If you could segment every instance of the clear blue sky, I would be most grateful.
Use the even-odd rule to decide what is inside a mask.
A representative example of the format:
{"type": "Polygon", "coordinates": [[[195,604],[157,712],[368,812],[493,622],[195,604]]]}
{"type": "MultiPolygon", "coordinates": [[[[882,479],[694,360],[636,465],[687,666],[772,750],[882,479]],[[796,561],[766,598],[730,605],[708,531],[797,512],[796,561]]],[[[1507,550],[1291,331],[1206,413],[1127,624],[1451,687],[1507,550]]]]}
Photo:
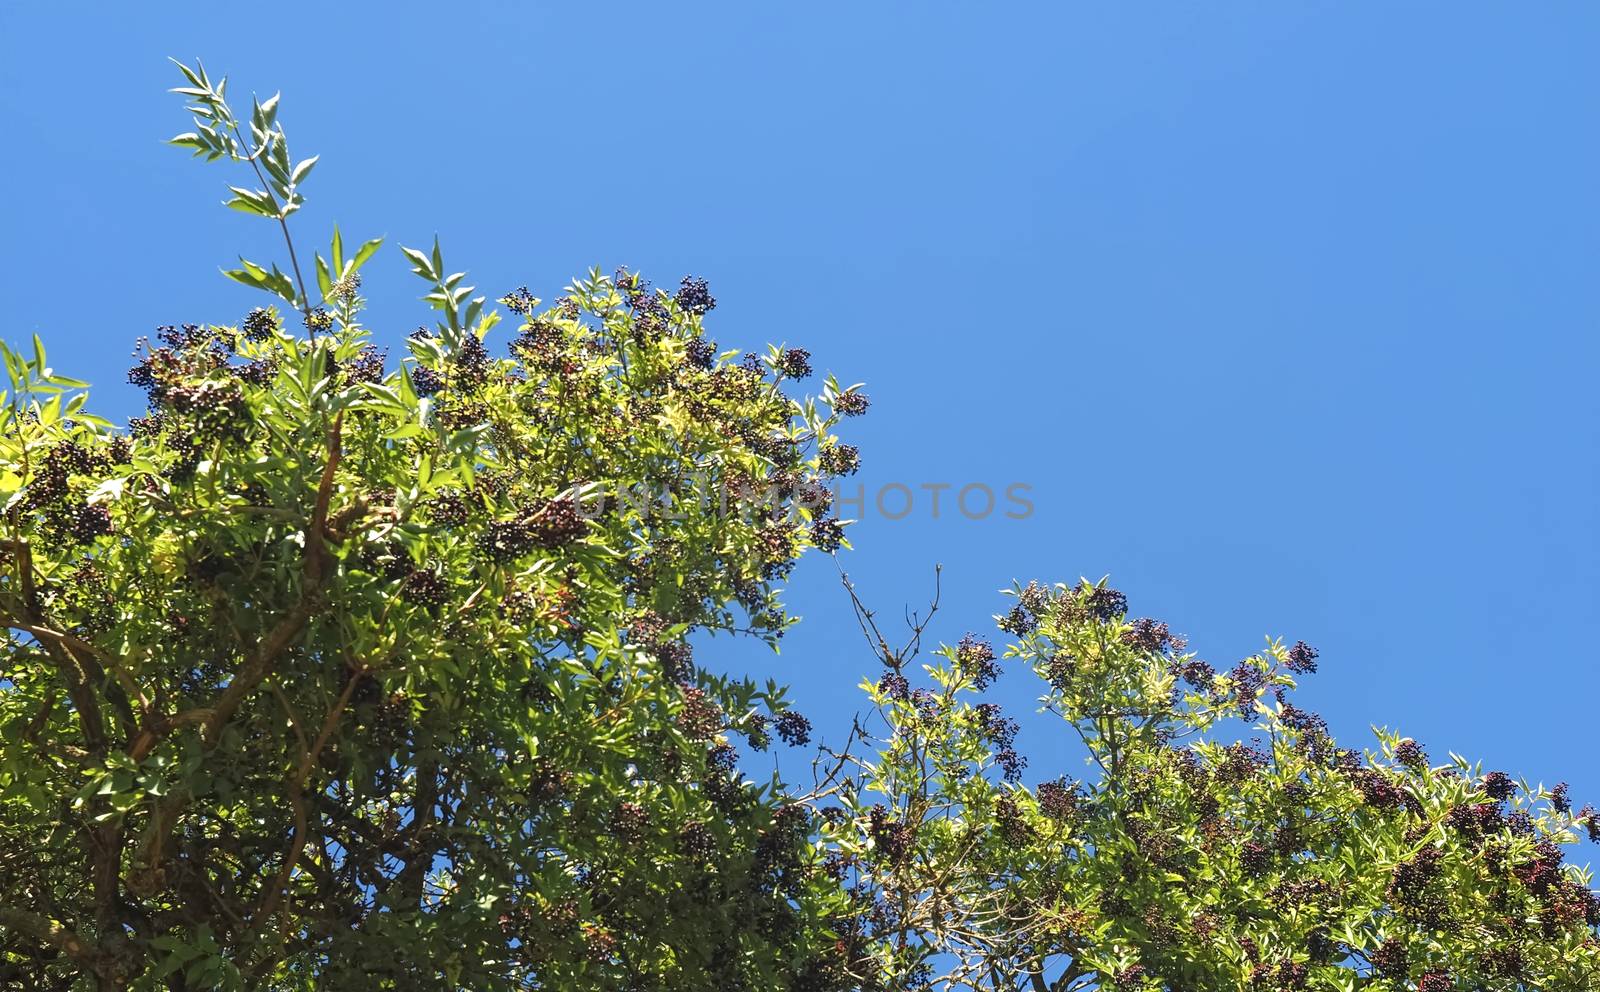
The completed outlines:
{"type": "MultiPolygon", "coordinates": [[[[1600,553],[1600,320],[1600,9],[1588,3],[854,4],[272,4],[251,15],[217,4],[7,4],[0,11],[0,119],[8,146],[0,219],[6,337],[47,336],[59,369],[99,382],[100,405],[131,415],[137,393],[122,383],[132,340],[164,322],[235,322],[256,299],[216,273],[236,255],[277,257],[271,227],[218,206],[226,170],[192,163],[159,140],[186,128],[165,56],[202,57],[242,92],[280,90],[292,148],[322,155],[296,226],[305,243],[323,243],[330,228],[417,245],[440,233],[449,259],[494,295],[524,283],[547,298],[586,266],[626,263],[667,284],[688,271],[708,277],[720,304],[710,324],[724,343],[803,345],[848,381],[867,380],[875,406],[858,427],[867,483],[1030,484],[1035,511],[1027,520],[931,518],[925,490],[905,520],[868,516],[846,561],[864,591],[887,615],[924,599],[936,560],[947,569],[943,639],[986,625],[1010,579],[1112,575],[1138,612],[1165,618],[1219,665],[1255,649],[1268,632],[1318,645],[1325,666],[1301,694],[1348,744],[1369,744],[1368,724],[1400,726],[1441,756],[1449,748],[1600,800],[1594,749],[1600,553]]],[[[756,649],[718,654],[726,664],[786,679],[821,730],[838,731],[873,660],[860,646],[831,565],[817,558],[799,569],[790,599],[807,619],[776,660],[756,649]]],[[[392,342],[425,317],[397,251],[368,266],[373,321],[392,342]]],[[[1057,771],[1065,744],[1046,720],[1023,721],[1031,781],[1057,771]]],[[[1031,712],[1032,681],[1013,674],[994,691],[1020,715],[1031,712]]]]}

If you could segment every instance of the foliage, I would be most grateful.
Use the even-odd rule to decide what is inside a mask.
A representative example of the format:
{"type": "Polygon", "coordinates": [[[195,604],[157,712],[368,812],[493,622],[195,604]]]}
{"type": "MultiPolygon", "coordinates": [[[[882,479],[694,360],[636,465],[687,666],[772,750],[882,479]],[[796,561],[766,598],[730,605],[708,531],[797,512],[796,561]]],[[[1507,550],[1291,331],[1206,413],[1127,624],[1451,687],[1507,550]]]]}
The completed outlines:
{"type": "Polygon", "coordinates": [[[196,129],[173,140],[201,157],[250,168],[259,185],[230,188],[230,206],[280,227],[289,268],[243,260],[228,275],[285,305],[252,310],[238,325],[163,328],[129,373],[150,407],[123,430],[88,411],[85,384],[54,373],[37,338],[30,355],[3,346],[9,388],[0,397],[0,618],[0,983],[25,989],[768,990],[1123,992],[1573,990],[1600,988],[1600,902],[1561,846],[1600,834],[1600,815],[1566,796],[1383,732],[1367,754],[1345,750],[1290,695],[1318,663],[1314,649],[1277,642],[1221,674],[1104,583],[1013,587],[1003,651],[972,634],[917,666],[938,599],[897,648],[844,579],[880,673],[863,684],[871,709],[841,748],[819,750],[808,789],[744,778],[735,745],[806,744],[810,728],[776,684],[719,675],[694,664],[690,635],[733,632],[775,644],[788,624],[776,588],[805,550],[845,546],[828,485],[859,463],[834,430],[868,401],[829,377],[819,398],[792,398],[786,387],[813,374],[803,349],[719,353],[704,324],[715,302],[703,280],[654,291],[636,273],[591,271],[548,308],[522,289],[490,305],[431,248],[402,250],[436,316],[392,366],[362,324],[361,273],[382,244],[346,248],[336,228],[307,285],[288,227],[315,159],[292,159],[273,97],[239,119],[199,65],[182,68],[196,129]],[[1091,772],[1025,784],[1017,724],[981,696],[1009,666],[1032,669],[1091,772]],[[501,308],[519,318],[504,358],[491,351],[501,308]],[[1251,742],[1226,739],[1234,719],[1255,725],[1251,742]]]}
{"type": "Polygon", "coordinates": [[[1322,720],[1292,702],[1296,678],[1316,670],[1314,649],[1277,642],[1220,675],[1158,621],[1127,617],[1125,597],[1105,583],[1013,588],[1019,603],[996,621],[1016,640],[1001,656],[976,636],[943,648],[914,687],[912,666],[927,618],[916,620],[908,644],[892,650],[870,611],[854,602],[886,672],[864,686],[882,723],[872,752],[841,765],[820,841],[830,868],[856,902],[857,945],[877,955],[881,988],[1186,990],[1591,990],[1600,978],[1599,906],[1588,871],[1563,864],[1562,847],[1585,833],[1600,841],[1600,817],[1590,807],[1573,813],[1564,785],[1545,790],[1457,758],[1432,763],[1417,742],[1384,731],[1366,755],[1338,748],[1322,720]],[[1023,787],[1012,722],[992,703],[974,702],[1005,660],[1030,668],[1045,686],[1040,705],[1067,724],[1094,772],[1084,782],[1061,778],[1023,787]],[[1232,717],[1254,721],[1258,738],[1225,744],[1215,731],[1232,717]]]}
{"type": "MultiPolygon", "coordinates": [[[[445,266],[440,249],[404,250],[439,321],[410,335],[400,364],[389,364],[360,323],[359,276],[379,242],[348,252],[336,231],[310,297],[298,276],[246,261],[231,277],[279,296],[311,334],[296,335],[273,308],[253,310],[239,325],[167,328],[145,345],[129,378],[148,392],[149,412],[121,431],[86,411],[84,384],[54,374],[44,355],[3,351],[11,386],[0,404],[0,498],[5,504],[0,610],[9,629],[0,670],[0,976],[26,989],[780,988],[812,966],[806,949],[827,943],[822,918],[842,902],[835,886],[802,870],[811,819],[781,783],[742,779],[730,732],[766,746],[768,719],[792,742],[805,738],[780,689],[697,669],[686,640],[693,631],[743,631],[774,644],[787,624],[775,588],[807,546],[838,547],[840,527],[816,498],[841,450],[830,405],[784,394],[798,351],[735,363],[706,337],[702,319],[715,303],[696,279],[668,295],[629,273],[589,273],[550,308],[520,290],[500,302],[522,319],[505,358],[488,350],[500,314],[445,266]],[[777,501],[701,499],[700,495],[772,491],[777,501]]],[[[246,139],[217,84],[200,67],[183,69],[199,128],[174,143],[264,172],[262,189],[235,188],[230,205],[287,226],[312,159],[291,167],[274,99],[255,105],[246,139]]]]}

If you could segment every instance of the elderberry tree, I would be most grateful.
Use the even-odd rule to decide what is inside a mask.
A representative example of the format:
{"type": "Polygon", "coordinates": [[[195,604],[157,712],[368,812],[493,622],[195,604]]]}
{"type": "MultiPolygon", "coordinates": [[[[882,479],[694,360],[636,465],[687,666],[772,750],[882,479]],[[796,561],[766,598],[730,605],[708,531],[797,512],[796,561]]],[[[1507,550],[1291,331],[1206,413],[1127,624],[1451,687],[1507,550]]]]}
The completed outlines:
{"type": "Polygon", "coordinates": [[[998,656],[987,641],[969,636],[914,672],[926,617],[914,619],[909,641],[894,649],[851,589],[864,630],[885,671],[865,684],[875,720],[861,730],[870,753],[829,756],[819,853],[826,872],[848,888],[854,908],[829,966],[873,989],[1167,992],[1355,992],[1587,992],[1600,987],[1600,907],[1589,870],[1565,863],[1562,848],[1583,836],[1600,843],[1600,814],[1588,806],[1574,812],[1565,784],[1546,789],[1461,760],[1433,761],[1416,741],[1383,731],[1366,754],[1338,748],[1322,719],[1291,701],[1296,679],[1316,671],[1316,651],[1279,642],[1219,674],[1155,619],[1129,619],[1123,595],[1103,583],[1013,588],[1018,604],[996,621],[1016,641],[998,656]],[[1083,747],[1092,775],[1021,784],[1025,764],[1013,746],[1017,725],[978,697],[1009,662],[1030,668],[1044,685],[1040,701],[1083,747]],[[1255,739],[1230,742],[1220,730],[1234,717],[1254,724],[1255,739]]]}
{"type": "Polygon", "coordinates": [[[0,986],[33,989],[827,989],[828,921],[849,909],[835,882],[806,868],[814,825],[803,796],[740,777],[734,741],[804,743],[809,728],[775,685],[721,676],[696,666],[686,639],[696,631],[739,631],[772,643],[788,624],[775,588],[806,548],[838,549],[844,535],[826,500],[828,478],[855,470],[858,455],[832,433],[840,416],[864,411],[865,397],[830,380],[821,398],[792,399],[784,387],[811,372],[806,352],[720,353],[703,326],[715,303],[702,280],[654,291],[635,273],[589,274],[547,308],[522,289],[498,301],[521,325],[495,342],[499,313],[445,266],[440,249],[404,251],[439,320],[409,336],[399,362],[388,361],[361,323],[360,271],[380,250],[376,240],[348,252],[336,230],[326,255],[297,253],[288,226],[314,159],[292,160],[273,98],[237,119],[220,80],[182,66],[195,129],[173,142],[256,175],[228,204],[282,227],[289,268],[246,261],[229,276],[278,298],[233,326],[168,327],[142,346],[129,379],[148,393],[148,412],[121,429],[88,411],[84,384],[54,373],[39,342],[31,356],[3,349],[10,388],[0,398],[0,617],[0,986]]]}

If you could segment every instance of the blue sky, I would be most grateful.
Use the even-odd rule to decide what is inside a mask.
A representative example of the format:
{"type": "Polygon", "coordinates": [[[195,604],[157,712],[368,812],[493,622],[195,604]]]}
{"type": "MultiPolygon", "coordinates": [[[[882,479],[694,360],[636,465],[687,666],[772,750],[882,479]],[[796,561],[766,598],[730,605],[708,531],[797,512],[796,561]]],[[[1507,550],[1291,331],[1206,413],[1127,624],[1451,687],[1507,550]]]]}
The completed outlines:
{"type": "MultiPolygon", "coordinates": [[[[235,322],[257,300],[216,273],[235,256],[277,258],[272,228],[219,206],[227,170],[191,163],[159,140],[186,128],[166,56],[201,57],[240,92],[281,90],[291,148],[322,157],[295,225],[303,244],[323,244],[334,221],[351,237],[420,245],[438,232],[450,261],[495,295],[525,283],[547,299],[590,264],[634,266],[664,285],[689,272],[708,277],[720,304],[709,325],[724,344],[804,346],[847,381],[867,381],[874,411],[854,425],[868,494],[897,481],[918,495],[904,520],[867,513],[845,562],[868,599],[889,616],[926,598],[935,561],[946,568],[940,638],[987,627],[1011,579],[1112,575],[1139,613],[1163,617],[1221,666],[1277,635],[1319,646],[1324,668],[1300,693],[1348,744],[1367,744],[1369,723],[1401,727],[1441,757],[1448,748],[1600,801],[1594,744],[1600,556],[1600,298],[1599,8],[1586,4],[813,4],[458,4],[275,4],[252,13],[211,4],[8,4],[0,10],[0,117],[9,146],[0,218],[6,337],[45,334],[59,370],[98,382],[99,405],[122,417],[136,412],[137,393],[122,382],[133,340],[162,322],[235,322]],[[932,515],[924,483],[1027,485],[1035,511],[1024,520],[932,515]]],[[[718,662],[792,682],[799,706],[834,737],[858,699],[850,687],[872,669],[830,564],[818,558],[799,569],[789,599],[806,618],[776,659],[755,648],[717,650],[718,662]]],[[[426,318],[402,258],[392,247],[367,269],[372,322],[392,342],[426,318]]],[[[1066,770],[1066,740],[1046,719],[1023,719],[1031,782],[1066,770]]],[[[1031,712],[1035,685],[1016,673],[993,690],[1019,716],[1031,712]]]]}

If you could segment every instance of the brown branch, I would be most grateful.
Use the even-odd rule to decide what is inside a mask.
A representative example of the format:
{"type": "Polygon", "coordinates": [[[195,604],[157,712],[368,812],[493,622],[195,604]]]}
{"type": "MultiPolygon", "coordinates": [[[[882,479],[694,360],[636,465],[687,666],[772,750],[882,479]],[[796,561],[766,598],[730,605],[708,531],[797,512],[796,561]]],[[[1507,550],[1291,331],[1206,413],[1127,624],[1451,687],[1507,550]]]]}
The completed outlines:
{"type": "Polygon", "coordinates": [[[37,913],[0,904],[0,923],[7,929],[29,936],[42,943],[58,949],[72,959],[92,968],[96,968],[104,961],[105,955],[99,946],[88,938],[56,921],[37,913]]]}
{"type": "Polygon", "coordinates": [[[333,734],[356,686],[369,670],[363,666],[349,680],[340,696],[325,718],[321,730],[313,743],[303,751],[301,763],[289,785],[289,800],[293,811],[294,827],[289,850],[272,887],[254,917],[258,922],[270,918],[276,910],[285,893],[294,868],[298,862],[306,841],[307,817],[305,798],[305,786],[322,751],[333,734]]]}

